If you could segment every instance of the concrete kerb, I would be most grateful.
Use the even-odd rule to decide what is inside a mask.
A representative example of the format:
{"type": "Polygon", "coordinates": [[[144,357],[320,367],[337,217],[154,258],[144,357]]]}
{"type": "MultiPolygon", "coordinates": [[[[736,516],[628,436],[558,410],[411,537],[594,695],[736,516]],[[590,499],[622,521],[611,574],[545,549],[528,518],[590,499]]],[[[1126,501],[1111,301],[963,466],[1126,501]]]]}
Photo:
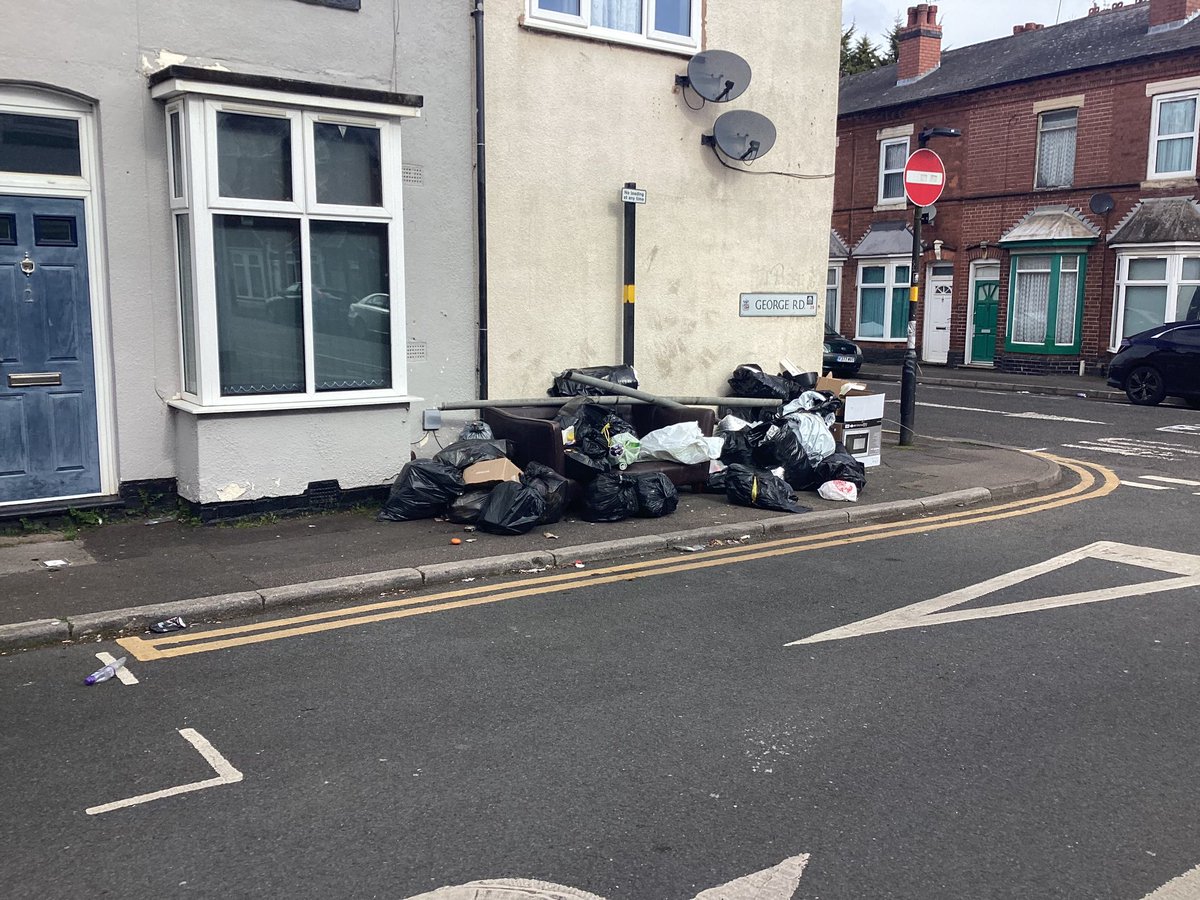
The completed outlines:
{"type": "Polygon", "coordinates": [[[385,571],[82,615],[65,619],[45,619],[0,626],[0,650],[11,650],[70,640],[78,641],[143,631],[152,622],[180,615],[191,622],[247,615],[270,608],[362,598],[429,585],[449,583],[475,577],[514,574],[534,569],[662,552],[676,546],[690,546],[715,540],[745,540],[772,534],[799,533],[837,526],[906,518],[910,515],[989,502],[1048,489],[1063,479],[1060,467],[1044,460],[1047,472],[1038,478],[996,488],[972,488],[915,500],[898,501],[842,510],[774,517],[758,521],[724,524],[681,531],[558,548],[385,571]]]}
{"type": "MultiPolygon", "coordinates": [[[[1057,396],[1083,396],[1089,399],[1111,402],[1128,402],[1126,395],[1120,391],[1107,389],[1062,387],[1057,385],[1041,385],[1025,382],[1002,382],[964,378],[918,375],[918,385],[928,385],[1014,392],[1024,392],[1057,396]]],[[[863,379],[896,383],[901,382],[901,376],[889,373],[871,372],[862,372],[858,377],[863,379]]]]}

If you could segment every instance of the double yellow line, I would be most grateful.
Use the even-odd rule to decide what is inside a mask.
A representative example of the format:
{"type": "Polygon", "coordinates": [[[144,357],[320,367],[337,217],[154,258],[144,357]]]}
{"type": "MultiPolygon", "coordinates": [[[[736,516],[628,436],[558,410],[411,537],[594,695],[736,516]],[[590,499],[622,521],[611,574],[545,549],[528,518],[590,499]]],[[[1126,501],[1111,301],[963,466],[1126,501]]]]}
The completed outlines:
{"type": "Polygon", "coordinates": [[[744,546],[726,547],[682,558],[659,559],[620,564],[587,571],[576,570],[517,580],[494,586],[483,585],[204,631],[179,632],[159,638],[125,637],[116,642],[140,661],[172,658],[339,629],[534,596],[787,555],[1028,515],[1106,496],[1120,484],[1116,475],[1105,467],[1044,454],[1037,454],[1076,474],[1078,481],[1070,487],[1046,496],[1023,499],[979,509],[964,510],[911,521],[894,522],[796,536],[744,546]]]}

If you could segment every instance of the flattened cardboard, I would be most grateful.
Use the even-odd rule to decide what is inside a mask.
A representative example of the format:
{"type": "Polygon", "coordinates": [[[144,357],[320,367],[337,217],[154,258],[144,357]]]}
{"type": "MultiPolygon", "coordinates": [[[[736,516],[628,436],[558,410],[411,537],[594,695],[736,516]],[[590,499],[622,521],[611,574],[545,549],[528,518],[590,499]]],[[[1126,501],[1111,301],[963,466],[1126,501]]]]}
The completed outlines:
{"type": "Polygon", "coordinates": [[[501,458],[478,462],[467,467],[463,471],[464,482],[468,485],[480,486],[493,485],[505,481],[518,481],[522,473],[521,469],[517,467],[508,459],[501,458]]]}

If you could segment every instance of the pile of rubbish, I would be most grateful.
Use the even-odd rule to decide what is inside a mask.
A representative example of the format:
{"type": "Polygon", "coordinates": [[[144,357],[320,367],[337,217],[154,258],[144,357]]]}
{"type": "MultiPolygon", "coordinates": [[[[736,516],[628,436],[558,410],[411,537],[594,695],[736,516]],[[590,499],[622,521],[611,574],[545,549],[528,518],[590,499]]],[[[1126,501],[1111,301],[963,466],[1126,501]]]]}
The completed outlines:
{"type": "MultiPolygon", "coordinates": [[[[615,407],[594,401],[606,388],[572,380],[572,375],[585,375],[634,392],[635,397],[681,408],[678,404],[637,391],[637,373],[627,365],[568,370],[555,377],[549,395],[569,398],[551,419],[562,439],[562,456],[539,453],[555,467],[532,460],[522,468],[513,462],[518,450],[510,440],[496,439],[486,422],[469,422],[455,441],[429,459],[412,459],[397,476],[379,518],[394,521],[441,518],[494,534],[519,535],[560,520],[574,498],[582,501],[581,517],[592,522],[614,522],[636,517],[662,517],[675,512],[679,501],[676,484],[662,466],[636,466],[640,463],[661,462],[708,467],[691,473],[691,483],[700,486],[707,471],[707,490],[726,494],[731,503],[792,513],[807,512],[795,492],[812,491],[829,500],[856,501],[866,485],[865,466],[835,439],[833,428],[844,403],[830,391],[816,390],[817,374],[792,372],[769,376],[758,365],[739,365],[729,380],[733,395],[729,413],[720,419],[712,436],[705,434],[699,421],[682,421],[640,435],[615,407]],[[778,400],[780,405],[738,407],[734,398],[778,400]]],[[[531,456],[527,446],[520,459],[531,456]]]]}
{"type": "Polygon", "coordinates": [[[823,499],[856,501],[866,485],[865,466],[835,439],[832,429],[843,401],[830,391],[814,390],[818,373],[767,375],[758,365],[746,364],[738,367],[728,381],[736,397],[782,400],[781,407],[754,407],[751,418],[729,413],[718,422],[717,433],[723,441],[719,470],[716,466],[709,480],[710,490],[724,490],[732,502],[761,508],[798,512],[795,491],[816,491],[823,499]]]}

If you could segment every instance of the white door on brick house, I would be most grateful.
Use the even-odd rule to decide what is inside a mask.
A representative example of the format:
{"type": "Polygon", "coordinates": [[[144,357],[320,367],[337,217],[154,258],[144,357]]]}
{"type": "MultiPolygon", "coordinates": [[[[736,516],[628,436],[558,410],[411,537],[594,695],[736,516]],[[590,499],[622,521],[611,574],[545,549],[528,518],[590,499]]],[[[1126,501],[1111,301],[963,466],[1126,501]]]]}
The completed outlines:
{"type": "Polygon", "coordinates": [[[948,362],[953,289],[953,264],[936,264],[930,267],[925,294],[924,326],[922,346],[922,360],[926,362],[944,364],[948,362]]]}

